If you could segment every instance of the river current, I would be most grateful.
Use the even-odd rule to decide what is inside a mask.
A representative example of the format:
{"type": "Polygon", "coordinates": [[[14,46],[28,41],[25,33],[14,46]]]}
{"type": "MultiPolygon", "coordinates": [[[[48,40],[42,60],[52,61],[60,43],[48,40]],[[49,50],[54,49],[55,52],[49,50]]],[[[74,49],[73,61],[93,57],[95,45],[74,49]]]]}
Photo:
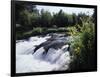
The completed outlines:
{"type": "MultiPolygon", "coordinates": [[[[41,44],[45,42],[52,37],[50,36],[52,35],[47,35],[45,36],[35,36],[31,37],[27,40],[23,39],[24,40],[16,40],[16,73],[21,73],[34,72],[38,72],[53,71],[58,71],[67,70],[69,69],[69,65],[71,61],[70,51],[68,51],[68,49],[69,45],[67,44],[62,45],[60,48],[56,49],[52,47],[48,46],[51,48],[48,48],[48,52],[45,54],[42,53],[45,52],[46,52],[44,46],[42,46],[35,51],[37,52],[34,52],[34,49],[41,44]]],[[[59,35],[59,37],[56,37],[55,41],[56,40],[65,41],[65,42],[70,40],[71,38],[72,37],[67,37],[59,35]]],[[[54,44],[53,42],[51,45],[54,44]]]]}

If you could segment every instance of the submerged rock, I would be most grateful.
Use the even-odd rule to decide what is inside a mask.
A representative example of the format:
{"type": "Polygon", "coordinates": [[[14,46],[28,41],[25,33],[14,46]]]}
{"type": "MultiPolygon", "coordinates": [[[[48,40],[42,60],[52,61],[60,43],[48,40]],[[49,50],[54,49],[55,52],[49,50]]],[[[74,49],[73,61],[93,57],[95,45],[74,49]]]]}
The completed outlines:
{"type": "Polygon", "coordinates": [[[47,53],[49,49],[49,48],[60,49],[62,46],[67,45],[67,39],[64,37],[58,37],[60,36],[54,38],[54,37],[49,38],[47,41],[46,41],[37,46],[34,50],[34,51],[33,55],[39,48],[43,47],[45,49],[45,53],[47,53]]]}

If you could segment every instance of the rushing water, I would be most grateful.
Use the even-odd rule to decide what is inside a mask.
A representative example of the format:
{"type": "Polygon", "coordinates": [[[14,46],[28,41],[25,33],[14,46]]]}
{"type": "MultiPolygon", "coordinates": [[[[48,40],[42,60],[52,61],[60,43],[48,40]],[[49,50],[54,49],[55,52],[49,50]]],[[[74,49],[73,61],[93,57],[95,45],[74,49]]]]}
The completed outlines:
{"type": "MultiPolygon", "coordinates": [[[[56,49],[52,47],[48,49],[48,50],[47,54],[43,54],[43,52],[45,52],[44,46],[42,46],[34,52],[34,49],[42,43],[46,42],[50,37],[51,39],[51,35],[47,35],[43,37],[41,36],[37,36],[31,37],[27,40],[17,40],[16,43],[16,73],[34,72],[38,72],[51,71],[56,71],[67,70],[69,67],[69,65],[71,61],[70,52],[69,54],[68,47],[70,45],[66,44],[64,45],[60,48],[56,49]]],[[[68,40],[72,38],[67,37],[57,37],[56,35],[56,40],[63,41],[70,41],[68,40]]]]}

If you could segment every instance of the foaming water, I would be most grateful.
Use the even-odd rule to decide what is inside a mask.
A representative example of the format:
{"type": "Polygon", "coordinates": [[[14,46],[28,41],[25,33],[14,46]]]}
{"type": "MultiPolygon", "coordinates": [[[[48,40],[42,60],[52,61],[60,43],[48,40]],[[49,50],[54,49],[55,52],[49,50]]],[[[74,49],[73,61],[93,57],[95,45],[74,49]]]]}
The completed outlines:
{"type": "Polygon", "coordinates": [[[65,45],[58,49],[50,48],[49,49],[47,53],[48,54],[44,54],[42,53],[46,51],[45,50],[44,47],[39,48],[34,54],[32,54],[37,45],[39,45],[44,42],[47,41],[48,38],[51,38],[51,36],[40,37],[36,36],[34,37],[30,37],[28,41],[24,40],[19,40],[16,44],[16,73],[20,73],[31,72],[36,72],[51,71],[56,71],[67,70],[69,68],[69,64],[71,61],[70,55],[68,50],[67,52],[68,45],[65,45]]]}

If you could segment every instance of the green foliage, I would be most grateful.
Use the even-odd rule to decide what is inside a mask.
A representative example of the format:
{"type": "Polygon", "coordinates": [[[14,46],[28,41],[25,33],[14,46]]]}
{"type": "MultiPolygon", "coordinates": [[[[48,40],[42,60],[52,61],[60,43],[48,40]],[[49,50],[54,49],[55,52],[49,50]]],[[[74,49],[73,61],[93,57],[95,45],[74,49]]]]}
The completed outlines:
{"type": "Polygon", "coordinates": [[[64,26],[68,25],[68,15],[61,10],[59,12],[53,15],[53,20],[52,18],[53,24],[54,25],[56,25],[62,27],[66,27],[64,26]]]}
{"type": "Polygon", "coordinates": [[[70,66],[71,68],[71,70],[83,70],[90,69],[88,70],[93,69],[97,68],[96,67],[96,58],[95,43],[95,28],[94,30],[95,27],[93,22],[92,21],[88,22],[87,22],[83,20],[82,21],[82,27],[79,28],[81,28],[81,32],[77,32],[76,35],[77,33],[77,38],[75,39],[74,37],[74,42],[72,44],[73,49],[74,49],[73,53],[74,59],[70,66]]]}
{"type": "Polygon", "coordinates": [[[50,12],[46,11],[45,12],[42,8],[40,18],[40,24],[45,27],[48,27],[46,26],[50,27],[52,24],[51,23],[52,17],[50,12]]]}
{"type": "Polygon", "coordinates": [[[39,10],[35,7],[37,6],[31,3],[22,3],[24,2],[19,3],[17,2],[15,6],[16,16],[16,24],[21,24],[21,25],[20,29],[22,27],[26,30],[32,30],[33,27],[37,27],[37,25],[40,27],[53,27],[55,25],[58,27],[65,27],[69,25],[69,26],[73,26],[77,23],[79,22],[77,21],[81,21],[80,18],[80,17],[87,16],[84,14],[78,14],[80,15],[72,14],[68,14],[64,12],[62,11],[64,10],[61,10],[57,13],[53,13],[52,15],[49,11],[45,11],[43,8],[40,13],[39,10]]]}
{"type": "Polygon", "coordinates": [[[50,33],[61,32],[59,33],[63,32],[67,32],[67,28],[65,27],[61,28],[63,27],[57,28],[53,28],[39,27],[34,27],[32,30],[24,32],[18,31],[16,33],[16,39],[24,39],[32,36],[39,35],[44,35],[50,33]]]}

